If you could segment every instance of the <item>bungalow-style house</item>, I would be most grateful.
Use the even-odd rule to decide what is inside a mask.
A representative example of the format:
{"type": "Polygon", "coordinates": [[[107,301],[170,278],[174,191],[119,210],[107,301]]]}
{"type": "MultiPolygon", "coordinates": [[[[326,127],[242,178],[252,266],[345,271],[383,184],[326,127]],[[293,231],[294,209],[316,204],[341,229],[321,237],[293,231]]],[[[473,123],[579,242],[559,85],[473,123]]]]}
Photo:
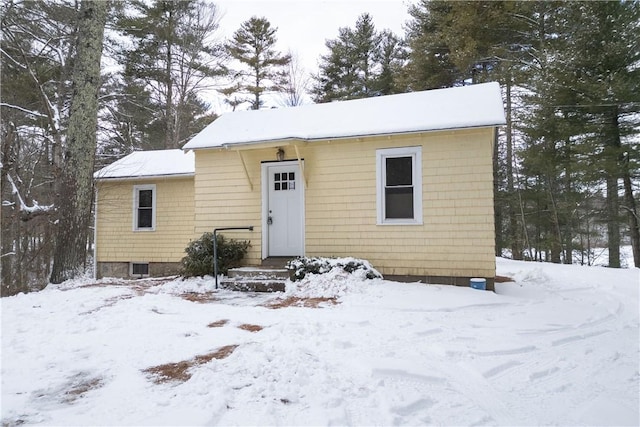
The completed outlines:
{"type": "Polygon", "coordinates": [[[493,188],[493,154],[497,127],[505,123],[500,87],[496,82],[460,87],[297,107],[225,113],[193,138],[180,150],[134,153],[97,172],[96,271],[98,276],[164,275],[175,271],[188,243],[206,232],[222,227],[253,226],[253,231],[228,231],[226,237],[250,240],[252,245],[245,260],[247,265],[260,265],[266,258],[302,256],[351,256],[368,260],[385,276],[408,276],[429,283],[468,285],[471,277],[487,278],[487,287],[492,289],[495,272],[493,188]]]}

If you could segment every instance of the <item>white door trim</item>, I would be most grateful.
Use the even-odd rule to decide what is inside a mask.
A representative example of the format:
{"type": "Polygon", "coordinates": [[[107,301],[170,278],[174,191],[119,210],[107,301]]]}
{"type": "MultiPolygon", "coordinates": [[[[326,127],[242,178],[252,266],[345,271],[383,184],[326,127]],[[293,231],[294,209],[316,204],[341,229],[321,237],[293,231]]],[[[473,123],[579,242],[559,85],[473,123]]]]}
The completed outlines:
{"type": "MultiPolygon", "coordinates": [[[[262,217],[261,222],[262,229],[261,238],[261,255],[263,260],[269,257],[269,227],[268,220],[269,214],[268,210],[269,194],[269,185],[268,168],[271,166],[294,166],[298,168],[298,175],[302,181],[301,170],[301,164],[304,160],[300,162],[293,160],[294,161],[270,162],[263,162],[261,165],[261,186],[262,202],[261,213],[262,217]]],[[[306,254],[306,249],[305,200],[305,184],[300,185],[301,195],[301,203],[300,210],[302,248],[302,255],[306,254]]]]}

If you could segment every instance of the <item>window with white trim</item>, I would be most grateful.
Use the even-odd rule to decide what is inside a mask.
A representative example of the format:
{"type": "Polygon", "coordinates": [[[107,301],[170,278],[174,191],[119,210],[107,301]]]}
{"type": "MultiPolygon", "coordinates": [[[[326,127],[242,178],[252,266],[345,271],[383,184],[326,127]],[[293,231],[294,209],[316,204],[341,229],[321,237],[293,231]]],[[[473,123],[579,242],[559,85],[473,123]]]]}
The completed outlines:
{"type": "Polygon", "coordinates": [[[377,169],[377,224],[422,224],[422,172],[421,147],[404,147],[402,148],[382,149],[376,150],[377,169]]]}
{"type": "Polygon", "coordinates": [[[152,184],[148,185],[140,185],[134,186],[133,226],[134,231],[151,231],[155,230],[156,216],[156,186],[152,184]]]}

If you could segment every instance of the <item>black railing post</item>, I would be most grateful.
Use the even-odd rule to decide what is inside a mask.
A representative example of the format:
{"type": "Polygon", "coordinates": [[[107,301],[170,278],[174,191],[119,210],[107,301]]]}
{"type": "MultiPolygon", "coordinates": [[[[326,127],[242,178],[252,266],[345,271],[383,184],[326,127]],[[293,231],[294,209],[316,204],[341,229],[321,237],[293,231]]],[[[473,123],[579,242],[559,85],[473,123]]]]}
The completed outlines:
{"type": "Polygon", "coordinates": [[[218,266],[217,245],[217,231],[236,230],[246,230],[253,231],[254,227],[252,226],[246,226],[244,227],[223,227],[214,229],[213,234],[213,251],[214,265],[215,289],[218,289],[218,266]]]}

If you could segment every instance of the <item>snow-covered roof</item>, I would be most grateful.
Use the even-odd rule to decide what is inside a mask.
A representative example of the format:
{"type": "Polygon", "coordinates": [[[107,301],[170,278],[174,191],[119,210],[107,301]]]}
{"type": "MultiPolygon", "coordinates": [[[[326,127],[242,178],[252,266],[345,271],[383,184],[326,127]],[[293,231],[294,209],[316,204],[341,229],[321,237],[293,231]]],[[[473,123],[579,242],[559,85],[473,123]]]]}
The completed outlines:
{"type": "Polygon", "coordinates": [[[276,109],[241,111],[223,114],[188,142],[182,149],[214,148],[237,144],[245,144],[293,139],[310,140],[407,133],[451,129],[501,125],[505,123],[503,103],[498,83],[493,82],[468,86],[433,90],[321,104],[315,104],[276,109]]]}
{"type": "Polygon", "coordinates": [[[188,152],[178,149],[173,149],[169,150],[141,151],[134,152],[111,164],[94,173],[95,179],[121,179],[147,177],[180,176],[187,176],[194,175],[195,171],[195,162],[193,152],[188,152]]]}

